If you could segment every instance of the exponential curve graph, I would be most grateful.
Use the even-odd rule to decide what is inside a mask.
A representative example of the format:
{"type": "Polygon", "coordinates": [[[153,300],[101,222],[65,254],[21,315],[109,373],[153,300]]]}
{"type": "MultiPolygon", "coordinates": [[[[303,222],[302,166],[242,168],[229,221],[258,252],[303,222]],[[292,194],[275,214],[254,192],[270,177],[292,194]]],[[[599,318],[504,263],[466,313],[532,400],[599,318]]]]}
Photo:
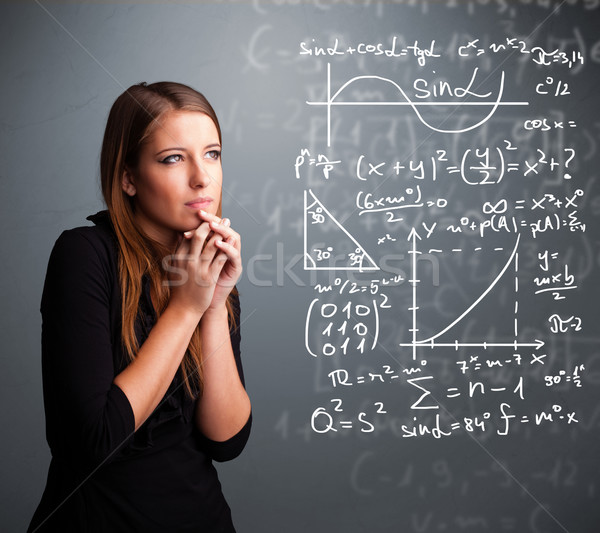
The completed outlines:
{"type": "Polygon", "coordinates": [[[453,328],[472,312],[483,299],[487,296],[503,277],[507,275],[512,265],[514,269],[515,283],[515,294],[518,294],[518,250],[520,239],[520,234],[518,234],[513,248],[509,257],[500,271],[485,290],[458,316],[448,325],[436,333],[424,339],[418,339],[417,312],[419,308],[417,302],[417,289],[419,281],[417,274],[417,255],[420,253],[416,246],[417,232],[413,229],[410,234],[411,246],[409,253],[411,257],[411,275],[409,281],[412,288],[412,303],[409,309],[412,314],[412,324],[410,330],[413,340],[409,343],[400,343],[400,347],[412,347],[413,360],[416,360],[417,348],[424,347],[433,349],[437,347],[452,347],[457,350],[462,347],[477,347],[485,349],[496,347],[511,347],[516,350],[522,347],[529,347],[538,350],[544,345],[543,341],[536,339],[531,342],[518,342],[518,302],[515,296],[514,321],[514,341],[504,343],[483,341],[479,342],[462,342],[457,339],[451,342],[439,342],[435,340],[453,328]]]}

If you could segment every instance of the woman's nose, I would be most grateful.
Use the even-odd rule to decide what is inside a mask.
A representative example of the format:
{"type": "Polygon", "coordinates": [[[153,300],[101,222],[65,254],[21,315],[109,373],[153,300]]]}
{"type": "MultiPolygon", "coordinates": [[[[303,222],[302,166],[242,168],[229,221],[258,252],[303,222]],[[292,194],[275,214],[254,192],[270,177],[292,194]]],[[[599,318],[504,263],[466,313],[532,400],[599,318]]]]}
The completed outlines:
{"type": "Polygon", "coordinates": [[[195,161],[192,167],[190,174],[190,186],[195,188],[198,187],[205,187],[209,185],[213,178],[210,175],[202,161],[195,161]]]}

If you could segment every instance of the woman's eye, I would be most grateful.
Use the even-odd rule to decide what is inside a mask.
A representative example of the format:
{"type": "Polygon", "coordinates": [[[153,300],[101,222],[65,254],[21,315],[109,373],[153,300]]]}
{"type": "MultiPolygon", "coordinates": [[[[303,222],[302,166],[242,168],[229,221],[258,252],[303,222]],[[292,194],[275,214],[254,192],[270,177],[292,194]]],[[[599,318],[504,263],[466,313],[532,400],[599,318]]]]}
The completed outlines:
{"type": "Polygon", "coordinates": [[[205,157],[209,158],[210,159],[217,160],[220,158],[221,152],[218,150],[213,150],[208,152],[207,152],[205,157]]]}
{"type": "Polygon", "coordinates": [[[166,164],[175,163],[181,161],[181,157],[183,157],[179,154],[174,154],[168,156],[160,162],[166,164]]]}

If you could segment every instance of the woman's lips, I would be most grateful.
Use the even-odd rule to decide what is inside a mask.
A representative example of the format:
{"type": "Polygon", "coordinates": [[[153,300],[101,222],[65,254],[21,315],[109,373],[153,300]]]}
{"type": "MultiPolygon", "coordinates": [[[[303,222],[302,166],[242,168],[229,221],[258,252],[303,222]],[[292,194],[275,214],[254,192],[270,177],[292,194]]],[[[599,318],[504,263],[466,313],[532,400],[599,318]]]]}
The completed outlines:
{"type": "Polygon", "coordinates": [[[207,197],[205,198],[199,198],[186,203],[185,205],[193,209],[202,209],[208,206],[213,201],[212,198],[207,197]]]}

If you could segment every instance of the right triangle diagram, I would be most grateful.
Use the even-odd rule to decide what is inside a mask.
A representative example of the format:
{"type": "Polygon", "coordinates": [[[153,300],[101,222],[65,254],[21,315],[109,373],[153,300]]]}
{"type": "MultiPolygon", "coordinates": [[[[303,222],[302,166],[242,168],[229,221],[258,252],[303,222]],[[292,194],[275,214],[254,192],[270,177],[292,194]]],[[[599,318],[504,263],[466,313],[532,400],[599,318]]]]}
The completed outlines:
{"type": "Polygon", "coordinates": [[[371,271],[380,269],[375,262],[358,242],[326,208],[310,189],[304,193],[304,270],[310,270],[371,271]]]}

